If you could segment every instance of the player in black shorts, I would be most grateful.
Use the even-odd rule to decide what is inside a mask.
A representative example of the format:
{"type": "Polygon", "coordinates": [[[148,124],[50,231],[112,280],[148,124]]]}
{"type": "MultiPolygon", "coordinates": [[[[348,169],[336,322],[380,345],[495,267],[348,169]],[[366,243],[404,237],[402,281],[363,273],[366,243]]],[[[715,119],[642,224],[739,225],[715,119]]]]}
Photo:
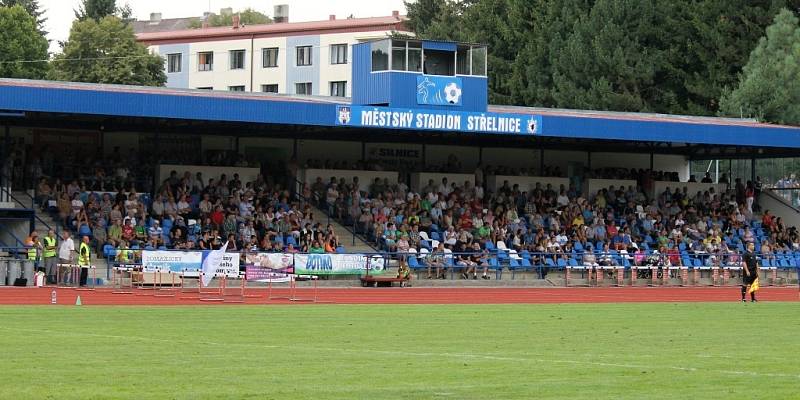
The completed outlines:
{"type": "MultiPolygon", "coordinates": [[[[747,250],[743,258],[743,265],[742,263],[743,270],[741,292],[741,301],[746,303],[746,295],[752,285],[758,277],[759,270],[757,257],[754,251],[754,243],[751,242],[747,244],[747,250]]],[[[756,302],[755,291],[750,292],[751,298],[751,302],[756,302]]]]}

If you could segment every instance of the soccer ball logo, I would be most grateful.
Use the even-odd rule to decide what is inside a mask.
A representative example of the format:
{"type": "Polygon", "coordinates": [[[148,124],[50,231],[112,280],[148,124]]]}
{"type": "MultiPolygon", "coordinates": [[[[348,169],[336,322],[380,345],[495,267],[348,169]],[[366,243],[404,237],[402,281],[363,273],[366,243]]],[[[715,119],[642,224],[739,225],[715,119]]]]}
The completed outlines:
{"type": "Polygon", "coordinates": [[[345,125],[349,124],[351,117],[351,111],[350,107],[340,107],[339,110],[338,114],[338,119],[340,123],[340,124],[345,125]]]}
{"type": "Polygon", "coordinates": [[[457,104],[459,101],[462,93],[461,89],[457,86],[455,82],[450,82],[444,89],[445,97],[448,103],[453,104],[457,104]]]}
{"type": "Polygon", "coordinates": [[[537,133],[538,125],[536,119],[532,118],[527,121],[528,123],[528,132],[531,133],[537,133]]]}

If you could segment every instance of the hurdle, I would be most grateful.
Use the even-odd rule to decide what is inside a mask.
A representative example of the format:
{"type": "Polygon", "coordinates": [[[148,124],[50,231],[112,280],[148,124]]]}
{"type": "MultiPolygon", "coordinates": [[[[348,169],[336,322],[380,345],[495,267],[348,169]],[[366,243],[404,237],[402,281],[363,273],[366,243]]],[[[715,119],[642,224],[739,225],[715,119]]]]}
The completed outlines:
{"type": "Polygon", "coordinates": [[[616,268],[617,274],[615,286],[618,287],[623,287],[624,285],[625,270],[625,266],[617,266],[616,268]]]}
{"type": "Polygon", "coordinates": [[[680,268],[679,266],[680,272],[681,282],[680,286],[684,287],[689,285],[689,276],[688,267],[686,266],[681,266],[680,268]]]}
{"type": "Polygon", "coordinates": [[[180,287],[179,291],[180,295],[179,299],[184,300],[196,300],[200,298],[200,291],[201,281],[199,275],[195,276],[194,274],[196,271],[187,271],[185,268],[182,272],[182,278],[180,283],[180,287]],[[197,281],[197,286],[191,286],[187,285],[187,282],[193,281],[197,281]],[[191,274],[186,273],[191,272],[191,274]]]}
{"type": "MultiPolygon", "coordinates": [[[[287,281],[289,284],[287,288],[289,294],[285,296],[281,296],[273,295],[273,280],[271,277],[268,281],[268,286],[267,301],[274,300],[289,300],[293,297],[292,292],[293,294],[293,289],[294,274],[289,274],[289,281],[287,281]]],[[[281,282],[274,282],[277,283],[283,283],[281,282]]]]}
{"type": "MultiPolygon", "coordinates": [[[[206,275],[201,272],[199,278],[200,276],[199,285],[199,300],[207,302],[224,302],[224,291],[225,279],[221,280],[219,285],[216,287],[206,286],[202,284],[202,278],[206,275]]],[[[217,274],[213,274],[212,279],[219,276],[217,274]]]]}
{"type": "Polygon", "coordinates": [[[178,274],[168,269],[167,273],[170,278],[169,281],[170,286],[167,288],[164,287],[163,276],[164,272],[158,272],[154,284],[154,297],[176,297],[176,282],[175,278],[178,274]]]}
{"type": "Polygon", "coordinates": [[[79,273],[75,264],[71,264],[57,263],[57,288],[66,289],[74,289],[79,283],[79,273]],[[64,273],[62,275],[62,269],[64,269],[64,273]]]}
{"type": "Polygon", "coordinates": [[[113,284],[112,294],[133,294],[133,275],[134,267],[127,265],[122,265],[122,264],[112,268],[112,286],[113,284]]]}
{"type": "MultiPolygon", "coordinates": [[[[79,265],[76,271],[81,271],[85,268],[91,271],[92,278],[91,279],[91,285],[87,285],[86,287],[82,287],[78,284],[75,290],[78,291],[96,291],[96,280],[97,282],[96,273],[96,266],[91,265],[84,267],[79,265]]],[[[80,279],[80,275],[78,275],[78,283],[80,279]]],[[[88,270],[86,274],[88,275],[88,270]]],[[[88,276],[87,278],[88,281],[88,276]]]]}

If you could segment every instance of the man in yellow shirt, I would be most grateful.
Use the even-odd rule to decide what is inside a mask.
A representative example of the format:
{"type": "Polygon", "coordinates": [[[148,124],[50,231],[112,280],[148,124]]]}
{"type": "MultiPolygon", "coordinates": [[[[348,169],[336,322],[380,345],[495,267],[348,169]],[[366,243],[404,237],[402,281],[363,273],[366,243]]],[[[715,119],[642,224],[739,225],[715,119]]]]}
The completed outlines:
{"type": "Polygon", "coordinates": [[[47,234],[44,238],[43,249],[43,255],[44,267],[47,277],[48,283],[53,284],[58,283],[56,282],[57,270],[57,240],[53,229],[49,229],[47,234]]]}

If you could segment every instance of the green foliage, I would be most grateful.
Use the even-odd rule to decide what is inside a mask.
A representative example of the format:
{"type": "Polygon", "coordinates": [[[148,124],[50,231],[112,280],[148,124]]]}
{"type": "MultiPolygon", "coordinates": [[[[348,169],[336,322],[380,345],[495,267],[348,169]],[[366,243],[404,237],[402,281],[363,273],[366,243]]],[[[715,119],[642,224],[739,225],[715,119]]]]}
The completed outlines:
{"type": "Polygon", "coordinates": [[[37,28],[36,20],[22,7],[18,5],[11,7],[0,7],[0,77],[9,78],[42,79],[46,74],[48,67],[47,63],[42,61],[48,59],[48,42],[37,28]],[[35,61],[33,62],[19,62],[21,61],[35,61]]]}
{"type": "Polygon", "coordinates": [[[36,21],[37,28],[42,35],[46,37],[47,33],[44,29],[44,24],[47,20],[47,18],[43,17],[44,11],[41,10],[37,0],[0,0],[0,7],[12,7],[16,5],[22,6],[36,21]]]}
{"type": "Polygon", "coordinates": [[[136,41],[132,28],[118,17],[108,16],[98,21],[92,19],[78,20],[73,23],[68,41],[63,45],[63,52],[53,59],[50,78],[54,80],[100,83],[157,86],[163,86],[166,81],[163,58],[150,53],[146,47],[136,41]]]}
{"type": "Polygon", "coordinates": [[[118,10],[116,4],[116,0],[82,0],[82,3],[78,10],[75,10],[75,15],[77,19],[82,21],[87,19],[100,20],[108,16],[115,15],[118,10]]]}
{"type": "Polygon", "coordinates": [[[722,99],[722,113],[733,116],[744,115],[775,123],[800,125],[800,25],[797,18],[792,11],[784,9],[776,16],[772,25],[767,28],[766,35],[753,51],[739,78],[738,86],[724,95],[722,99]]]}
{"type": "Polygon", "coordinates": [[[712,115],[717,113],[724,88],[735,84],[747,57],[781,7],[800,8],[800,0],[518,0],[420,0],[407,3],[410,29],[423,38],[481,42],[489,45],[490,99],[493,103],[551,107],[712,115]]]}
{"type": "MultiPolygon", "coordinates": [[[[251,8],[244,9],[246,10],[231,14],[226,13],[221,15],[213,14],[209,15],[208,20],[209,27],[232,26],[233,16],[237,14],[240,16],[240,24],[245,25],[255,25],[268,24],[272,22],[272,19],[266,15],[251,8]]],[[[191,22],[190,28],[200,28],[202,25],[202,20],[196,19],[191,22]]]]}

